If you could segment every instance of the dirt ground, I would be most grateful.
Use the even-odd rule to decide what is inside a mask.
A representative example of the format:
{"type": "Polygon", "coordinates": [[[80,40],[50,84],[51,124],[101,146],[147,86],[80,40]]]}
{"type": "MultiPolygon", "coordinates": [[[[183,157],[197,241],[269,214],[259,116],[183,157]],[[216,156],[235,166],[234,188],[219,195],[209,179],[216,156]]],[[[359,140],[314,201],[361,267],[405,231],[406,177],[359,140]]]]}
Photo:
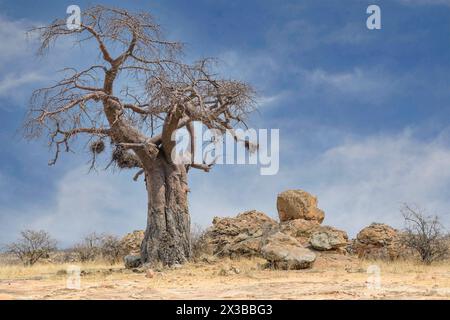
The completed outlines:
{"type": "Polygon", "coordinates": [[[0,300],[9,299],[187,299],[450,299],[450,266],[448,262],[427,266],[412,262],[392,262],[362,261],[349,257],[329,255],[324,257],[319,257],[312,269],[293,271],[267,270],[261,267],[262,261],[256,259],[248,260],[224,260],[188,264],[181,267],[161,270],[155,270],[152,277],[147,277],[145,272],[126,270],[121,266],[93,265],[81,265],[80,288],[75,290],[67,288],[68,279],[72,287],[77,283],[77,278],[64,273],[68,265],[46,265],[29,268],[17,267],[0,267],[0,300]]]}

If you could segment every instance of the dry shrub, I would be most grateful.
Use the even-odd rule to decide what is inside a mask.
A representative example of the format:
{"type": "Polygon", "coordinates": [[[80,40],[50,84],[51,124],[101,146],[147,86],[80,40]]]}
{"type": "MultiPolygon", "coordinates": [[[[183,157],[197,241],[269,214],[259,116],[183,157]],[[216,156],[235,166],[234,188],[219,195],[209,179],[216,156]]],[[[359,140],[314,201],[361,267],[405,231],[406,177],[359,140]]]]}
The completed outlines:
{"type": "Polygon", "coordinates": [[[31,266],[40,260],[44,258],[48,258],[51,252],[56,251],[56,240],[52,239],[49,233],[42,230],[38,231],[30,230],[25,230],[20,232],[21,236],[16,242],[9,244],[6,248],[6,252],[14,255],[21,260],[25,266],[31,266]]]}
{"type": "Polygon", "coordinates": [[[402,237],[402,241],[405,246],[414,250],[419,254],[422,261],[426,264],[430,264],[435,261],[441,260],[447,258],[449,254],[449,235],[444,234],[444,229],[437,216],[427,216],[420,208],[408,206],[406,203],[402,209],[402,213],[405,221],[405,231],[402,237]]]}
{"type": "Polygon", "coordinates": [[[102,260],[109,262],[107,263],[113,264],[117,263],[123,258],[124,254],[124,249],[118,236],[107,234],[98,234],[94,232],[88,235],[78,244],[74,246],[73,250],[76,254],[81,262],[84,262],[102,260]]]}
{"type": "Polygon", "coordinates": [[[84,262],[93,261],[97,260],[100,256],[100,252],[101,236],[94,232],[89,234],[84,237],[82,241],[74,246],[72,250],[78,257],[79,261],[84,262]]]}
{"type": "Polygon", "coordinates": [[[117,236],[113,235],[103,235],[101,239],[100,247],[100,251],[103,259],[108,262],[112,265],[119,262],[124,257],[125,251],[120,240],[117,236]]]}
{"type": "Polygon", "coordinates": [[[199,225],[198,224],[194,224],[191,228],[191,241],[192,257],[194,261],[198,260],[202,255],[209,255],[210,253],[209,246],[208,242],[206,238],[206,230],[199,225]]]}

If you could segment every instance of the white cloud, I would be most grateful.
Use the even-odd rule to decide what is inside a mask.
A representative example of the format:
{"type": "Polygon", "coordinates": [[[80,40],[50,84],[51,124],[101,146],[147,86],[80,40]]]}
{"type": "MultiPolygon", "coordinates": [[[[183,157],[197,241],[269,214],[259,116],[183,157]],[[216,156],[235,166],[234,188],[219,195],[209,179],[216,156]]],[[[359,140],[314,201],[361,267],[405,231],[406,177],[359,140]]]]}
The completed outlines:
{"type": "Polygon", "coordinates": [[[395,76],[379,68],[361,68],[357,67],[347,71],[337,72],[332,72],[319,68],[311,70],[303,70],[300,85],[302,95],[306,96],[318,94],[322,97],[334,100],[338,98],[345,99],[349,98],[363,101],[369,104],[376,104],[384,101],[384,99],[397,92],[401,86],[405,86],[411,84],[412,79],[402,76],[395,76]]]}
{"type": "MultiPolygon", "coordinates": [[[[26,20],[13,20],[0,15],[0,41],[1,45],[0,56],[0,98],[5,98],[11,101],[17,105],[24,105],[29,98],[32,91],[38,87],[43,87],[45,82],[51,78],[55,79],[54,72],[68,66],[78,68],[86,61],[77,57],[82,56],[91,56],[95,59],[97,52],[91,50],[96,47],[93,43],[87,42],[83,47],[74,45],[73,39],[67,38],[62,38],[52,45],[48,56],[44,57],[39,57],[36,55],[39,44],[38,33],[26,33],[33,27],[45,25],[39,22],[26,20]]],[[[8,108],[7,104],[0,105],[0,108],[4,109],[8,108]]]]}
{"type": "Polygon", "coordinates": [[[261,177],[253,167],[226,169],[222,168],[212,176],[202,178],[201,182],[192,187],[192,212],[196,221],[200,221],[205,225],[209,224],[214,215],[234,215],[245,210],[254,209],[262,210],[273,217],[277,217],[276,206],[276,195],[281,191],[292,188],[304,189],[318,196],[320,207],[326,211],[326,224],[333,225],[346,230],[353,236],[361,229],[373,222],[382,222],[401,227],[402,223],[399,209],[404,202],[415,203],[427,209],[431,214],[438,213],[446,225],[450,228],[450,200],[447,192],[450,186],[450,148],[439,138],[426,142],[416,138],[410,129],[398,134],[361,137],[348,136],[334,146],[308,159],[303,159],[298,155],[310,151],[302,150],[300,141],[281,140],[282,144],[288,144],[296,148],[288,158],[298,158],[294,164],[281,163],[280,174],[272,177],[261,177]]]}
{"type": "Polygon", "coordinates": [[[46,76],[40,74],[32,71],[28,73],[18,74],[11,73],[6,75],[0,79],[0,97],[10,97],[12,93],[21,88],[23,85],[32,84],[46,79],[46,76]]]}
{"type": "Polygon", "coordinates": [[[233,50],[228,50],[230,51],[223,52],[218,58],[221,63],[219,66],[220,68],[220,74],[226,77],[233,77],[238,79],[247,81],[252,80],[252,83],[256,83],[262,85],[266,85],[274,80],[273,76],[280,68],[280,63],[272,55],[265,52],[241,52],[233,50]]]}
{"type": "MultiPolygon", "coordinates": [[[[450,151],[445,134],[431,141],[419,140],[410,129],[401,133],[358,137],[341,134],[335,145],[322,152],[302,148],[303,142],[295,137],[289,138],[281,134],[281,144],[290,147],[282,150],[291,153],[288,158],[298,160],[290,163],[281,162],[280,173],[274,176],[260,176],[256,166],[216,166],[211,173],[192,171],[189,178],[191,192],[189,196],[192,222],[206,226],[210,225],[214,216],[233,216],[242,211],[253,209],[260,210],[276,218],[276,195],[285,189],[300,188],[319,196],[319,205],[326,213],[325,223],[344,229],[353,236],[362,228],[375,221],[387,223],[397,227],[402,225],[399,209],[403,202],[416,203],[425,208],[431,213],[438,213],[449,228],[450,220],[448,190],[450,186],[450,151]],[[303,157],[299,154],[313,152],[313,156],[303,157]]],[[[46,205],[36,205],[31,200],[18,209],[16,204],[11,208],[1,207],[0,242],[10,241],[23,228],[43,228],[49,231],[65,245],[72,243],[88,232],[94,231],[121,234],[145,227],[147,202],[145,187],[142,182],[132,182],[131,172],[116,174],[105,172],[87,174],[87,168],[83,166],[71,170],[58,182],[54,198],[49,200],[46,205]]],[[[3,188],[11,188],[10,181],[6,184],[0,181],[3,188]]]]}
{"type": "Polygon", "coordinates": [[[256,101],[259,109],[265,109],[280,105],[285,98],[289,97],[291,93],[288,91],[282,91],[284,92],[277,93],[273,95],[262,96],[258,97],[256,101]]]}
{"type": "Polygon", "coordinates": [[[450,149],[438,139],[427,142],[417,139],[409,129],[400,134],[372,136],[360,139],[354,138],[328,150],[313,163],[306,167],[308,178],[317,180],[313,184],[323,207],[328,214],[327,221],[341,226],[355,233],[363,226],[374,221],[390,223],[401,227],[399,211],[401,204],[405,202],[416,203],[434,213],[439,213],[446,223],[450,223],[450,202],[447,191],[450,186],[450,149]]]}
{"type": "Polygon", "coordinates": [[[27,21],[23,20],[12,21],[0,15],[0,42],[2,46],[0,53],[0,67],[5,66],[6,63],[10,61],[19,59],[23,56],[28,54],[27,47],[26,30],[27,32],[27,21]]]}
{"type": "Polygon", "coordinates": [[[382,84],[376,77],[372,77],[371,73],[363,72],[360,68],[356,68],[350,72],[334,73],[327,72],[321,69],[316,69],[306,73],[306,80],[313,85],[321,86],[325,86],[336,89],[344,93],[367,93],[372,91],[376,91],[382,88],[382,84]]]}
{"type": "MultiPolygon", "coordinates": [[[[118,174],[102,171],[95,173],[88,174],[88,167],[82,166],[67,172],[58,183],[53,200],[48,198],[47,204],[36,206],[31,200],[18,210],[16,203],[10,208],[1,207],[2,214],[1,218],[6,221],[2,224],[1,229],[8,227],[8,230],[4,229],[2,233],[6,233],[10,238],[22,229],[29,228],[47,230],[65,246],[79,240],[85,234],[93,231],[114,233],[120,235],[133,230],[145,228],[147,203],[145,188],[142,181],[136,182],[132,180],[132,172],[118,174]]],[[[6,238],[3,234],[2,240],[6,238]]]]}

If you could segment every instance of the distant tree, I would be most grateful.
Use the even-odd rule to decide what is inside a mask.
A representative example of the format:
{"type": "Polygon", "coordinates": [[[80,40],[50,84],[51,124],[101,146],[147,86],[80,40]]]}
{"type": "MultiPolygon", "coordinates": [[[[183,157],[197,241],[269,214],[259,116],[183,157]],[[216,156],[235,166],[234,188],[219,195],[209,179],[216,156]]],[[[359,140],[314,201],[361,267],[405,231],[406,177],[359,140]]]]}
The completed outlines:
{"type": "Polygon", "coordinates": [[[99,256],[101,252],[101,244],[102,236],[94,232],[89,234],[85,236],[81,242],[77,244],[73,247],[73,252],[77,255],[79,260],[82,262],[92,261],[96,260],[99,256]]]}
{"type": "Polygon", "coordinates": [[[13,254],[19,258],[24,264],[24,265],[31,266],[33,265],[41,259],[48,257],[50,253],[56,250],[56,241],[46,232],[42,230],[38,231],[29,230],[25,230],[20,233],[21,237],[15,242],[10,244],[6,247],[6,252],[13,254]]]}
{"type": "MultiPolygon", "coordinates": [[[[71,40],[79,46],[84,46],[91,42],[95,44],[100,55],[93,54],[82,59],[86,66],[81,69],[65,68],[59,81],[49,87],[38,90],[32,95],[30,111],[25,126],[25,136],[31,139],[47,135],[50,146],[54,147],[55,155],[49,164],[55,164],[62,151],[72,151],[74,140],[83,135],[91,139],[90,149],[94,165],[97,155],[105,150],[110,151],[112,161],[118,168],[136,170],[135,180],[144,175],[148,198],[147,227],[141,250],[143,262],[153,263],[160,262],[167,265],[187,262],[191,256],[190,221],[187,198],[189,190],[187,176],[189,170],[194,169],[209,171],[214,163],[198,163],[180,164],[173,160],[176,144],[173,139],[175,131],[184,127],[189,133],[192,160],[199,158],[194,154],[196,137],[193,122],[200,121],[208,128],[222,133],[230,132],[236,140],[242,140],[234,129],[245,128],[248,114],[254,110],[254,91],[250,85],[242,82],[218,77],[212,69],[210,59],[203,59],[190,65],[182,61],[182,43],[166,40],[162,35],[160,27],[147,12],[132,13],[121,9],[96,6],[83,11],[80,29],[67,29],[66,19],[56,20],[48,26],[37,28],[41,42],[41,53],[46,52],[58,39],[71,40]]],[[[248,139],[244,139],[245,146],[251,151],[255,147],[248,139]]]]}
{"type": "Polygon", "coordinates": [[[101,236],[101,241],[100,248],[102,256],[105,260],[112,264],[119,262],[123,257],[124,255],[124,251],[125,251],[120,240],[117,236],[113,235],[106,235],[108,234],[101,236]]]}
{"type": "Polygon", "coordinates": [[[402,241],[405,246],[414,250],[419,254],[422,261],[427,264],[431,264],[432,262],[443,258],[447,256],[449,252],[449,237],[445,234],[444,229],[437,216],[428,216],[419,208],[413,208],[405,203],[402,209],[405,225],[404,233],[402,237],[402,241]]]}

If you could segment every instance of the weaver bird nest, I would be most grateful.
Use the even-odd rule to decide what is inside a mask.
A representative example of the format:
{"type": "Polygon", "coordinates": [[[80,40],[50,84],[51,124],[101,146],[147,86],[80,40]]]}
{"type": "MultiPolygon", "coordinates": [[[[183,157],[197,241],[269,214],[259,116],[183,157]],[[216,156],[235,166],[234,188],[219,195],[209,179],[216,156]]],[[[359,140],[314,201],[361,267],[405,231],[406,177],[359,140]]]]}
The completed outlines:
{"type": "Polygon", "coordinates": [[[135,155],[130,152],[119,146],[114,149],[112,156],[112,159],[116,164],[118,167],[123,169],[128,168],[128,169],[132,168],[141,167],[141,164],[139,160],[135,155]]]}
{"type": "Polygon", "coordinates": [[[105,149],[105,143],[101,140],[96,140],[98,141],[93,141],[90,145],[90,149],[93,154],[98,154],[102,153],[105,149]]]}

